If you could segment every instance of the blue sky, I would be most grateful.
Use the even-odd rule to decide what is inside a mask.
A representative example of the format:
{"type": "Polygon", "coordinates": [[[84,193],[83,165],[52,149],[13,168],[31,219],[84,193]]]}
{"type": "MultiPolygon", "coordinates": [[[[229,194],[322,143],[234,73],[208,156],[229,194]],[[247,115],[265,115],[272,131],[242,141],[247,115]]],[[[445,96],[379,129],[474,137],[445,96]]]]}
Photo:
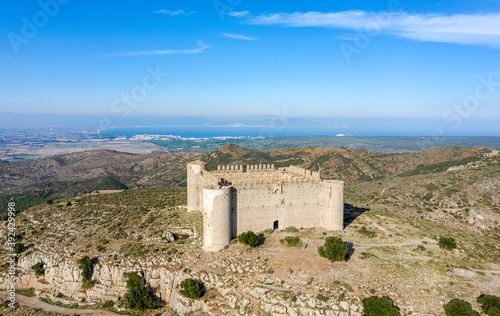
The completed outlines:
{"type": "Polygon", "coordinates": [[[298,116],[361,118],[441,118],[450,124],[456,119],[500,119],[500,1],[488,0],[466,1],[290,1],[227,0],[205,1],[79,1],[55,0],[29,1],[20,0],[0,2],[0,112],[27,113],[184,116],[199,115],[269,115],[284,110],[298,116]],[[161,72],[160,82],[151,77],[152,70],[161,72]],[[123,98],[132,95],[134,100],[127,103],[123,98]]]}

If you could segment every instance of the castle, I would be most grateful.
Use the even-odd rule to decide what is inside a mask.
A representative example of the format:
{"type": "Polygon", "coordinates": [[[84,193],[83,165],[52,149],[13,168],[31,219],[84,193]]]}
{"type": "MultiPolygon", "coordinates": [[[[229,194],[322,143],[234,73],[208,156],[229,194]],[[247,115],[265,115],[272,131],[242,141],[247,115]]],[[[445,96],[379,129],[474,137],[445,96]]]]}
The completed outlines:
{"type": "Polygon", "coordinates": [[[344,202],[344,182],[335,180],[321,180],[319,172],[314,172],[295,166],[275,168],[273,164],[246,165],[245,169],[240,165],[219,166],[213,171],[207,171],[206,164],[200,161],[194,161],[187,164],[188,206],[188,211],[201,211],[203,215],[204,234],[203,247],[204,251],[218,251],[230,243],[231,239],[244,232],[250,230],[257,232],[267,229],[282,229],[290,226],[310,228],[318,227],[330,230],[343,230],[344,202]]]}

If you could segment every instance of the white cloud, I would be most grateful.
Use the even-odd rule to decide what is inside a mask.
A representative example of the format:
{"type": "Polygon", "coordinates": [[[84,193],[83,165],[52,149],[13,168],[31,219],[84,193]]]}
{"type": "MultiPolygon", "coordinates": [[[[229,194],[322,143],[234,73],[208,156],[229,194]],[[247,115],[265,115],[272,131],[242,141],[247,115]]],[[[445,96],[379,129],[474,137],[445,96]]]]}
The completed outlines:
{"type": "Polygon", "coordinates": [[[184,10],[180,9],[173,11],[165,9],[164,9],[153,12],[153,13],[158,14],[162,14],[170,16],[175,16],[182,15],[187,16],[196,13],[196,11],[191,11],[187,13],[184,10]]]}
{"type": "Polygon", "coordinates": [[[280,25],[286,27],[322,27],[329,28],[350,29],[395,35],[413,40],[462,44],[482,44],[500,48],[500,13],[478,14],[459,14],[453,15],[431,14],[409,14],[404,12],[376,13],[364,11],[344,11],[332,13],[312,12],[279,13],[260,15],[248,19],[248,23],[256,25],[280,25]]]}
{"type": "Polygon", "coordinates": [[[238,34],[224,33],[221,35],[228,38],[244,40],[249,40],[253,41],[258,40],[257,38],[249,36],[244,36],[246,35],[238,34]]]}
{"type": "Polygon", "coordinates": [[[124,52],[110,53],[99,56],[101,57],[124,56],[130,56],[153,55],[157,55],[180,54],[197,54],[201,53],[207,49],[211,47],[211,46],[199,40],[197,47],[192,49],[184,50],[158,50],[140,51],[124,52]]]}
{"type": "Polygon", "coordinates": [[[250,16],[251,13],[248,11],[232,11],[230,12],[224,13],[232,17],[245,17],[250,16]]]}

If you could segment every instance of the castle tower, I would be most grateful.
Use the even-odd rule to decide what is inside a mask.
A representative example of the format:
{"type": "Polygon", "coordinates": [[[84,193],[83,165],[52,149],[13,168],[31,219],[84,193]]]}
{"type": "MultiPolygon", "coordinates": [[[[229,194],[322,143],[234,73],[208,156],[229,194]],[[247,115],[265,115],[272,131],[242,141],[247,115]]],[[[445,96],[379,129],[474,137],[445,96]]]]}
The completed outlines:
{"type": "Polygon", "coordinates": [[[203,207],[202,205],[204,235],[203,246],[203,251],[217,251],[223,248],[231,242],[231,202],[232,186],[226,186],[221,187],[217,186],[208,186],[203,188],[203,207]]]}
{"type": "Polygon", "coordinates": [[[320,203],[321,207],[320,220],[320,227],[329,230],[343,230],[344,212],[344,182],[336,180],[325,180],[320,183],[320,203]]]}
{"type": "Polygon", "coordinates": [[[188,205],[187,210],[190,212],[197,211],[201,211],[202,207],[202,176],[204,171],[206,171],[206,164],[200,161],[194,161],[187,164],[187,197],[188,205]]]}

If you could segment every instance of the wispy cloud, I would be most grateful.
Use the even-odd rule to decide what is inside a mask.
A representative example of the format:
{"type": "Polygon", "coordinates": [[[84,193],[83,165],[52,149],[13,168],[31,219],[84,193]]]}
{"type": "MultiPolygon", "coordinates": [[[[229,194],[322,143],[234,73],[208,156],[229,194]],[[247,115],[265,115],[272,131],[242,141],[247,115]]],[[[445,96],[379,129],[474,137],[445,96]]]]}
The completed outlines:
{"type": "Polygon", "coordinates": [[[182,50],[159,50],[139,51],[121,52],[113,53],[109,53],[102,55],[97,57],[102,57],[125,56],[133,56],[154,55],[183,54],[197,54],[201,53],[207,49],[211,47],[211,46],[199,40],[197,47],[192,49],[182,50]]]}
{"type": "Polygon", "coordinates": [[[249,40],[254,41],[258,40],[257,38],[240,34],[223,33],[222,36],[229,38],[243,40],[249,40]]]}
{"type": "Polygon", "coordinates": [[[226,13],[224,13],[232,17],[240,17],[238,18],[250,16],[252,14],[248,11],[231,11],[226,13]]]}
{"type": "Polygon", "coordinates": [[[166,9],[162,9],[154,12],[153,13],[157,14],[161,14],[171,16],[176,16],[181,15],[188,16],[192,14],[196,13],[196,11],[185,12],[184,10],[180,9],[174,11],[166,9]]]}
{"type": "Polygon", "coordinates": [[[318,27],[361,30],[366,29],[377,30],[383,33],[418,41],[437,42],[463,44],[480,44],[500,48],[500,13],[478,14],[459,14],[453,15],[431,14],[409,14],[404,12],[376,13],[364,11],[344,11],[332,13],[314,12],[277,13],[255,16],[248,19],[248,23],[256,25],[278,25],[286,27],[318,27]]]}

